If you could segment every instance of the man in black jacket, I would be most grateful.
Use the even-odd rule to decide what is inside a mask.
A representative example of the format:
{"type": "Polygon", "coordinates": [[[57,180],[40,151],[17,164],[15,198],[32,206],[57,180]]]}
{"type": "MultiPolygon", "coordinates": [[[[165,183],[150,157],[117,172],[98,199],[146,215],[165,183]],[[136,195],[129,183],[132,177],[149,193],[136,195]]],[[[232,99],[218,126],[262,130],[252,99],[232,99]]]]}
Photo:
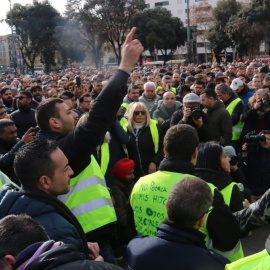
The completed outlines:
{"type": "MultiPolygon", "coordinates": [[[[116,114],[122,102],[126,91],[127,81],[129,73],[138,60],[140,54],[143,50],[141,43],[137,40],[132,40],[137,28],[133,28],[127,37],[122,52],[122,59],[119,68],[111,79],[95,100],[87,119],[78,127],[74,131],[74,125],[77,114],[60,99],[46,99],[37,109],[37,123],[41,130],[37,135],[38,138],[55,140],[68,159],[71,166],[74,172],[74,178],[86,169],[91,162],[91,156],[104,137],[106,132],[112,125],[116,114]]],[[[86,231],[88,241],[96,241],[103,244],[105,252],[101,246],[101,253],[106,261],[114,260],[108,242],[112,229],[112,222],[107,222],[108,217],[104,215],[104,220],[106,220],[107,224],[91,231],[86,231]],[[107,260],[105,253],[109,254],[110,259],[107,260]]],[[[106,203],[105,209],[111,209],[112,205],[111,200],[106,198],[100,197],[102,201],[106,203]]],[[[88,216],[91,215],[91,209],[92,205],[85,203],[84,212],[86,208],[88,216]]],[[[90,217],[89,224],[97,217],[90,217]]],[[[82,214],[77,212],[73,208],[75,216],[82,214]]],[[[104,185],[106,186],[105,180],[104,185]]]]}
{"type": "Polygon", "coordinates": [[[31,105],[32,97],[31,93],[30,93],[26,91],[21,91],[18,96],[17,98],[17,102],[18,110],[14,111],[11,115],[13,121],[14,121],[18,131],[18,136],[21,138],[27,131],[30,127],[35,127],[36,125],[35,114],[35,110],[31,108],[30,103],[31,105]]]}
{"type": "Polygon", "coordinates": [[[177,124],[188,124],[194,127],[196,130],[198,134],[200,142],[206,142],[210,140],[211,140],[211,135],[209,130],[208,119],[207,115],[203,112],[201,111],[200,104],[200,99],[197,94],[192,93],[188,93],[190,94],[185,95],[183,99],[183,106],[177,111],[173,113],[171,120],[170,125],[173,126],[177,124]]]}
{"type": "MultiPolygon", "coordinates": [[[[50,240],[43,227],[29,216],[25,215],[10,215],[0,220],[0,252],[1,256],[0,261],[0,269],[25,269],[29,270],[48,269],[54,269],[54,268],[67,270],[72,269],[103,270],[107,269],[110,270],[116,269],[115,270],[122,268],[101,262],[97,262],[101,259],[100,255],[97,261],[85,260],[82,254],[78,252],[74,246],[70,245],[66,245],[61,242],[56,242],[50,240]]],[[[94,247],[92,252],[95,252],[94,247]]]]}

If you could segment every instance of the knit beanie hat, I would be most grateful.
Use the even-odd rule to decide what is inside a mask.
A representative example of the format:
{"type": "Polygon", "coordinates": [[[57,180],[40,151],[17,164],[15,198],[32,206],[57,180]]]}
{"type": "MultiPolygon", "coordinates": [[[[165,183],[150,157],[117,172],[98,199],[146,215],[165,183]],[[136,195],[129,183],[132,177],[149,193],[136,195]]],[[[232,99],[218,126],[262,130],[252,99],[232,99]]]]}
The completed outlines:
{"type": "Polygon", "coordinates": [[[113,174],[119,179],[121,179],[130,174],[133,169],[135,165],[134,161],[130,159],[126,158],[124,158],[115,163],[113,170],[113,174]]]}

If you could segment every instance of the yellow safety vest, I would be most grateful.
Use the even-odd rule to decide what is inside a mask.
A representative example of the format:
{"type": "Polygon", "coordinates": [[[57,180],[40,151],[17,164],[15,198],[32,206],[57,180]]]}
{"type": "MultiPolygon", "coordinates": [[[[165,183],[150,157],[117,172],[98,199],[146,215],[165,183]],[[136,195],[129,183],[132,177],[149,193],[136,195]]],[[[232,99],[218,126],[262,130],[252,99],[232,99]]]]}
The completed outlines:
{"type": "MultiPolygon", "coordinates": [[[[240,121],[237,124],[232,127],[232,140],[239,140],[243,129],[244,123],[240,121]]],[[[243,103],[242,99],[238,98],[237,98],[231,102],[227,107],[226,109],[229,113],[231,116],[236,106],[239,102],[241,102],[243,103]]]]}
{"type": "MultiPolygon", "coordinates": [[[[158,151],[159,147],[159,135],[157,125],[157,121],[152,119],[150,119],[150,126],[149,124],[151,134],[152,136],[152,138],[155,150],[155,155],[158,151]]],[[[124,150],[127,155],[128,155],[128,154],[127,150],[126,145],[123,145],[124,150]]],[[[127,132],[127,123],[123,126],[122,126],[125,131],[127,132]]]]}
{"type": "Polygon", "coordinates": [[[127,127],[128,121],[125,117],[124,117],[122,117],[119,122],[120,124],[123,128],[124,130],[126,125],[127,127]]]}
{"type": "MultiPolygon", "coordinates": [[[[176,93],[176,88],[172,87],[171,86],[171,90],[175,95],[176,93]]],[[[161,86],[157,86],[156,89],[160,89],[164,87],[161,86]]]]}
{"type": "MultiPolygon", "coordinates": [[[[227,258],[232,262],[240,259],[244,257],[243,249],[242,248],[241,241],[239,240],[235,247],[232,250],[224,252],[218,250],[214,248],[213,247],[212,239],[209,236],[209,234],[207,228],[207,223],[208,215],[210,214],[207,214],[206,220],[203,225],[203,227],[199,229],[202,232],[206,235],[205,240],[207,248],[212,250],[222,255],[227,258]]],[[[238,184],[233,182],[231,184],[224,188],[221,192],[224,198],[225,203],[226,203],[229,207],[231,198],[232,190],[234,185],[238,184]]],[[[211,187],[212,195],[214,195],[214,188],[216,188],[214,185],[210,186],[211,184],[207,184],[211,187]]]]}
{"type": "Polygon", "coordinates": [[[102,171],[103,175],[105,175],[107,170],[110,158],[109,145],[109,143],[108,142],[104,142],[101,146],[101,163],[100,168],[101,166],[101,173],[102,171]]]}
{"type": "Polygon", "coordinates": [[[85,233],[87,233],[101,227],[116,221],[117,220],[115,211],[112,202],[110,194],[106,185],[106,182],[99,166],[96,160],[92,154],[91,157],[91,163],[78,175],[70,180],[70,190],[67,194],[58,196],[58,199],[65,203],[80,223],[85,233]]]}
{"type": "Polygon", "coordinates": [[[152,236],[156,235],[158,225],[162,223],[167,216],[165,204],[172,186],[180,179],[184,177],[195,177],[192,175],[186,174],[176,173],[165,171],[159,171],[143,177],[138,180],[133,189],[131,196],[130,203],[134,213],[134,219],[137,232],[143,235],[148,235],[152,236]]]}
{"type": "Polygon", "coordinates": [[[269,270],[270,268],[270,256],[267,250],[265,248],[265,250],[247,257],[241,259],[226,265],[225,268],[227,270],[269,270]]]}
{"type": "Polygon", "coordinates": [[[124,102],[120,105],[126,109],[128,108],[129,104],[130,103],[124,102]]]}
{"type": "Polygon", "coordinates": [[[1,178],[0,181],[0,187],[4,186],[3,185],[1,178]]]}
{"type": "Polygon", "coordinates": [[[238,184],[234,182],[233,182],[220,191],[222,194],[225,202],[229,207],[230,205],[230,204],[232,192],[233,187],[236,185],[238,186],[238,184]]]}

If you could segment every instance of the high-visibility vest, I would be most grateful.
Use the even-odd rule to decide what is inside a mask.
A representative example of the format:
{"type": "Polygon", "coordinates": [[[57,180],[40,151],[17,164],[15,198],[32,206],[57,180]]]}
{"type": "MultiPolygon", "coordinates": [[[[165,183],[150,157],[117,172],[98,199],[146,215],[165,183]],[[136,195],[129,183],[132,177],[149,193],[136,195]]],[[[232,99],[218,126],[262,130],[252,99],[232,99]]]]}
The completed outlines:
{"type": "Polygon", "coordinates": [[[236,184],[238,187],[238,184],[234,182],[231,183],[219,192],[223,193],[222,194],[225,202],[229,207],[230,205],[230,204],[232,193],[233,188],[236,184]]]}
{"type": "Polygon", "coordinates": [[[134,219],[137,232],[143,235],[148,235],[153,236],[156,234],[158,225],[162,223],[167,216],[165,204],[172,186],[180,179],[184,177],[195,177],[192,175],[186,174],[176,173],[165,171],[157,171],[157,172],[147,175],[139,179],[135,185],[132,191],[130,202],[132,208],[134,213],[134,219]]]}
{"type": "Polygon", "coordinates": [[[265,250],[247,257],[241,259],[226,265],[225,268],[227,270],[269,270],[270,268],[270,256],[267,250],[265,248],[265,250]]]}
{"type": "MultiPolygon", "coordinates": [[[[155,151],[155,155],[158,151],[159,147],[159,134],[157,126],[157,121],[152,119],[150,119],[150,125],[149,125],[152,138],[154,146],[155,151]]],[[[127,155],[128,155],[128,154],[127,150],[126,145],[123,145],[124,150],[127,155]]],[[[125,126],[122,126],[125,131],[127,132],[127,124],[123,125],[125,126]]]]}
{"type": "MultiPolygon", "coordinates": [[[[171,86],[171,90],[175,95],[176,93],[176,88],[172,87],[171,86]]],[[[156,89],[160,89],[164,87],[161,86],[157,86],[156,89]]]]}
{"type": "Polygon", "coordinates": [[[0,187],[4,186],[3,185],[1,178],[0,181],[0,187]]]}
{"type": "Polygon", "coordinates": [[[109,144],[108,142],[104,142],[101,146],[101,163],[100,167],[103,174],[104,175],[105,175],[107,170],[110,158],[109,144]]]}
{"type": "MultiPolygon", "coordinates": [[[[232,140],[239,140],[241,135],[241,133],[243,129],[244,123],[240,121],[237,124],[232,127],[232,140]]],[[[231,102],[227,107],[226,109],[229,113],[231,116],[236,106],[239,102],[241,102],[243,103],[242,99],[238,98],[237,98],[231,102]]]]}
{"type": "MultiPolygon", "coordinates": [[[[227,258],[232,262],[240,259],[244,257],[243,249],[242,248],[241,241],[239,240],[235,247],[232,250],[224,252],[216,249],[213,246],[213,242],[209,235],[207,228],[207,221],[209,213],[208,213],[205,221],[202,228],[200,228],[200,231],[204,233],[206,235],[205,239],[206,245],[207,248],[212,250],[222,255],[227,258]]],[[[222,190],[221,192],[224,198],[225,203],[229,206],[230,203],[233,186],[238,184],[233,182],[222,190]]],[[[215,186],[210,186],[211,184],[207,183],[210,187],[212,192],[212,195],[214,195],[214,191],[213,187],[216,188],[215,186]]]]}
{"type": "Polygon", "coordinates": [[[123,128],[124,130],[126,125],[127,127],[128,122],[127,118],[123,117],[122,117],[119,122],[120,124],[123,128]]]}
{"type": "Polygon", "coordinates": [[[106,185],[106,182],[99,166],[96,160],[92,154],[91,156],[91,163],[78,175],[70,180],[70,190],[67,194],[58,196],[58,199],[65,203],[80,223],[85,233],[87,233],[101,227],[117,221],[116,215],[111,198],[109,191],[106,185]]]}
{"type": "Polygon", "coordinates": [[[121,104],[122,108],[123,106],[126,110],[130,104],[131,103],[124,102],[121,104]]]}

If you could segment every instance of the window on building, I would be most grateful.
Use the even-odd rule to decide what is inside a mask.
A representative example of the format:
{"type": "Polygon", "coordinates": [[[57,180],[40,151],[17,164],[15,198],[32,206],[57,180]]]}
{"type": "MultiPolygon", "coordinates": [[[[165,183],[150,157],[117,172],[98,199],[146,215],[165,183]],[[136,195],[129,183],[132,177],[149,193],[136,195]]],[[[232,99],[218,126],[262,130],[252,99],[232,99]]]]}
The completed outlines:
{"type": "Polygon", "coordinates": [[[149,9],[150,8],[150,4],[147,4],[146,3],[145,8],[149,9]]]}
{"type": "Polygon", "coordinates": [[[155,7],[160,6],[165,6],[169,5],[169,1],[165,1],[161,2],[157,2],[155,3],[155,7]]]}
{"type": "Polygon", "coordinates": [[[195,0],[195,2],[201,2],[205,0],[203,0],[195,0]]]}

